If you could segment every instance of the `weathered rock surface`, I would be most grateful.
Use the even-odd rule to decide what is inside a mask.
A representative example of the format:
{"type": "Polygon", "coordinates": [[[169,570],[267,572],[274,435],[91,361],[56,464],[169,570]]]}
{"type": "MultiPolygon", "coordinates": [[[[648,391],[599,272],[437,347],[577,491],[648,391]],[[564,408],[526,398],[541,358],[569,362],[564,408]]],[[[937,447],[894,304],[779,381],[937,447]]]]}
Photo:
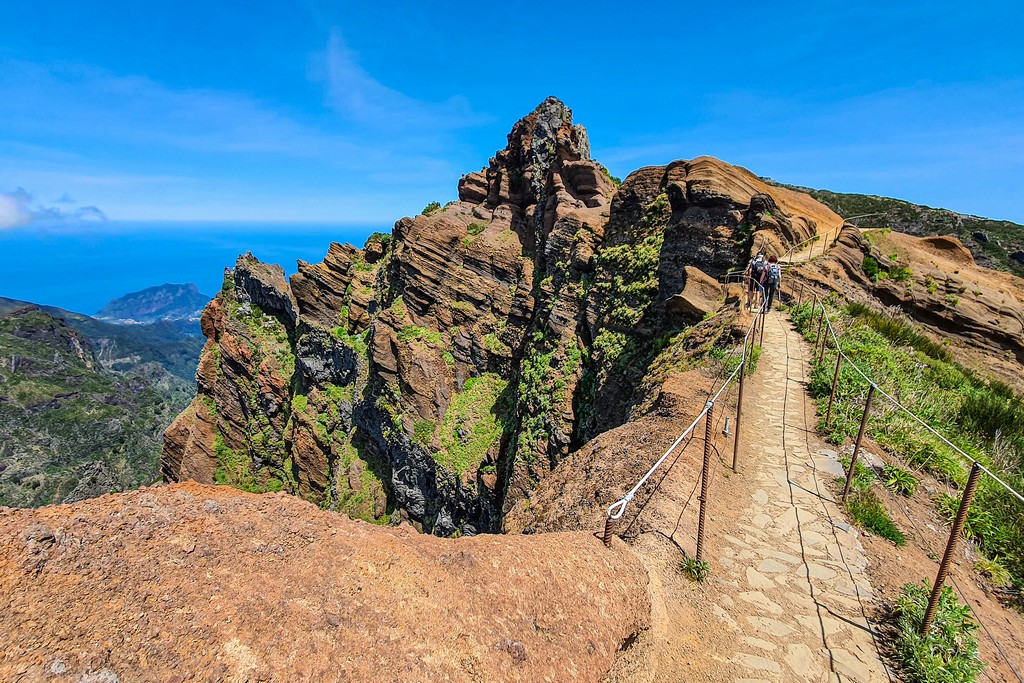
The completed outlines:
{"type": "Polygon", "coordinates": [[[1012,275],[976,265],[970,252],[956,237],[916,237],[895,232],[874,231],[864,234],[852,227],[843,231],[833,250],[817,262],[799,267],[799,271],[814,282],[829,288],[842,288],[844,293],[855,298],[865,298],[855,290],[864,292],[884,306],[895,307],[951,342],[958,341],[964,352],[997,374],[1018,381],[1020,364],[1024,361],[1024,281],[1012,275]],[[864,271],[865,257],[875,259],[881,274],[874,280],[864,271]],[[1010,369],[1001,368],[1000,357],[1010,360],[1010,369]]]}
{"type": "Polygon", "coordinates": [[[313,506],[286,494],[253,495],[191,483],[114,494],[74,505],[30,510],[0,509],[0,679],[160,681],[224,680],[531,681],[600,681],[611,666],[618,650],[649,624],[645,570],[620,542],[608,549],[589,533],[568,533],[529,537],[486,536],[449,540],[420,535],[408,527],[384,530],[313,506]]]}
{"type": "Polygon", "coordinates": [[[591,159],[586,132],[563,103],[551,97],[512,127],[507,144],[484,169],[461,178],[458,201],[397,222],[391,235],[373,235],[363,249],[332,244],[322,264],[301,263],[289,285],[279,270],[243,256],[203,318],[207,344],[197,378],[199,397],[168,433],[164,469],[167,479],[228,482],[251,490],[284,489],[327,506],[380,522],[404,518],[428,532],[444,535],[500,530],[503,514],[528,495],[563,460],[596,435],[620,425],[649,398],[640,388],[660,343],[717,308],[724,294],[716,277],[745,263],[756,237],[779,248],[831,228],[841,220],[827,208],[798,193],[763,182],[747,171],[707,157],[638,170],[619,187],[602,166],[591,159]]]}

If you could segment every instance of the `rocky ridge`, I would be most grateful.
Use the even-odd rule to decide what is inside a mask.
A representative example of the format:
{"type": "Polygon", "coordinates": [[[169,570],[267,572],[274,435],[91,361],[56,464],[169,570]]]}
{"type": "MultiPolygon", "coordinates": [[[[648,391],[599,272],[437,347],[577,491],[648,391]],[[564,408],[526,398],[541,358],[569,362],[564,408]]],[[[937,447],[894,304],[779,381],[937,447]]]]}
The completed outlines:
{"type": "Polygon", "coordinates": [[[162,468],[167,479],[228,483],[251,490],[286,490],[333,509],[380,522],[405,518],[425,531],[445,535],[499,530],[504,516],[564,459],[597,435],[638,416],[651,405],[643,377],[666,343],[722,304],[714,278],[746,262],[755,239],[776,249],[835,227],[842,219],[804,194],[766,184],[747,171],[707,157],[637,170],[618,187],[602,166],[590,158],[586,133],[563,104],[551,97],[513,127],[506,146],[484,168],[459,180],[459,200],[396,223],[391,235],[374,235],[363,249],[334,244],[321,264],[302,263],[289,283],[281,269],[243,255],[202,318],[207,342],[197,375],[198,398],[167,432],[162,468]]]}
{"type": "Polygon", "coordinates": [[[649,623],[643,566],[618,541],[611,550],[589,534],[548,534],[527,539],[488,535],[454,541],[417,534],[411,528],[383,529],[325,511],[287,494],[250,495],[226,488],[189,483],[132,491],[72,505],[30,510],[0,509],[0,679],[7,681],[191,681],[195,680],[564,681],[600,681],[616,657],[649,623]]]}
{"type": "Polygon", "coordinates": [[[994,375],[1017,387],[1024,359],[1024,281],[1014,275],[978,266],[971,253],[957,238],[948,236],[917,237],[887,230],[863,231],[850,227],[842,232],[834,246],[825,257],[796,269],[799,279],[840,292],[848,298],[865,301],[874,308],[887,307],[927,327],[962,360],[980,370],[983,377],[994,375]]]}

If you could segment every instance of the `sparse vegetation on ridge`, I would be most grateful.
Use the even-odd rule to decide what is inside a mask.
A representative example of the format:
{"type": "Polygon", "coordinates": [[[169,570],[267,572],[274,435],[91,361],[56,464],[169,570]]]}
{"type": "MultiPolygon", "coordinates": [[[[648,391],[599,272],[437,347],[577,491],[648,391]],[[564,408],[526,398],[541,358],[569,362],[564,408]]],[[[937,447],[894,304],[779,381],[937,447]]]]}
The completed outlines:
{"type": "Polygon", "coordinates": [[[949,586],[943,586],[930,632],[923,637],[920,632],[931,589],[927,581],[919,584],[909,583],[903,586],[894,610],[895,622],[891,647],[909,683],[972,683],[985,667],[979,656],[976,634],[978,626],[971,616],[969,607],[960,603],[949,586]]]}
{"type": "MultiPolygon", "coordinates": [[[[1018,490],[1024,489],[1024,401],[1007,386],[997,381],[986,382],[952,360],[949,350],[926,336],[911,323],[869,310],[861,304],[852,303],[842,309],[834,299],[828,305],[830,318],[839,331],[844,352],[873,378],[876,383],[971,456],[986,463],[1018,490]]],[[[982,476],[964,534],[976,543],[985,556],[1004,565],[1012,576],[1014,585],[1024,585],[1024,528],[1019,524],[1023,505],[990,478],[982,476]]],[[[913,468],[921,468],[957,488],[966,482],[967,466],[959,455],[879,396],[868,424],[868,437],[913,468]]],[[[869,383],[844,362],[840,374],[832,420],[825,425],[823,415],[831,388],[835,356],[827,352],[824,361],[813,365],[809,389],[818,402],[820,419],[818,427],[831,442],[839,444],[856,436],[869,383]]],[[[817,326],[809,326],[810,304],[804,304],[791,311],[796,324],[810,340],[816,335],[817,326]]],[[[939,514],[950,522],[960,499],[956,495],[937,499],[939,514]]],[[[894,491],[913,488],[906,476],[888,470],[894,491]]]]}

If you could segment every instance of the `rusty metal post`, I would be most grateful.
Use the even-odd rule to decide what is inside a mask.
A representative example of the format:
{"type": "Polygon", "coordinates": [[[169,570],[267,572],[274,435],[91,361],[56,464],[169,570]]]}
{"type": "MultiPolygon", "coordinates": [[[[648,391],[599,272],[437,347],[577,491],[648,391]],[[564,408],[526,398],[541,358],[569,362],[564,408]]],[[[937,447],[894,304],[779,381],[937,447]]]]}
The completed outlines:
{"type": "Polygon", "coordinates": [[[828,328],[826,326],[823,336],[822,341],[821,348],[818,354],[818,363],[821,363],[823,360],[829,336],[828,332],[828,328]]]}
{"type": "Polygon", "coordinates": [[[800,306],[802,302],[802,298],[804,290],[805,284],[806,283],[801,282],[801,286],[799,292],[798,300],[797,302],[797,306],[800,306]]]}
{"type": "Polygon", "coordinates": [[[732,470],[735,474],[737,470],[738,450],[740,441],[741,427],[741,417],[743,400],[744,384],[746,369],[746,346],[744,342],[744,357],[741,363],[740,368],[738,394],[736,411],[732,470]]]}
{"type": "Polygon", "coordinates": [[[607,515],[602,539],[605,546],[610,546],[611,544],[612,532],[614,521],[611,516],[612,515],[607,515]]]}
{"type": "Polygon", "coordinates": [[[819,323],[817,334],[815,338],[814,348],[816,354],[818,346],[821,341],[821,336],[825,318],[824,313],[823,306],[822,309],[822,313],[820,318],[819,323]]]}
{"type": "Polygon", "coordinates": [[[976,461],[972,467],[947,544],[932,590],[922,624],[920,632],[922,636],[927,635],[934,617],[941,591],[948,573],[950,564],[958,541],[963,529],[972,499],[976,489],[981,470],[980,466],[976,461]]]}
{"type": "Polygon", "coordinates": [[[837,348],[837,357],[833,380],[831,390],[828,406],[826,414],[825,424],[827,428],[829,422],[832,409],[837,390],[837,385],[842,357],[841,352],[837,348]]]}
{"type": "Polygon", "coordinates": [[[703,557],[703,545],[708,492],[713,432],[712,427],[714,407],[713,402],[707,402],[706,430],[701,478],[701,492],[699,500],[699,509],[698,526],[695,558],[700,562],[703,557]]]}
{"type": "Polygon", "coordinates": [[[867,423],[876,385],[872,382],[867,396],[863,415],[862,419],[847,475],[844,489],[841,501],[846,502],[854,474],[855,466],[861,445],[863,436],[867,423]]]}
{"type": "Polygon", "coordinates": [[[759,344],[763,347],[764,330],[764,326],[766,321],[766,311],[762,308],[761,316],[759,340],[759,344]]]}

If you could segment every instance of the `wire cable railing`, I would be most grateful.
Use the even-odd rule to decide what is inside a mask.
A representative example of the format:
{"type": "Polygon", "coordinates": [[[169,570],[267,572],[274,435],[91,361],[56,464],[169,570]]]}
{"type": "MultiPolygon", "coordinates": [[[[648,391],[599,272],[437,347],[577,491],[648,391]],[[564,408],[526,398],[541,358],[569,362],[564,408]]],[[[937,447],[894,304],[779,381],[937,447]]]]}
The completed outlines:
{"type": "MultiPolygon", "coordinates": [[[[822,313],[826,329],[833,340],[835,348],[843,359],[879,394],[886,398],[890,403],[919,424],[966,460],[973,466],[977,465],[981,470],[999,484],[1008,492],[1024,503],[1024,496],[1004,481],[981,462],[967,453],[914,413],[897,399],[883,389],[856,364],[846,354],[841,348],[838,336],[822,302],[822,313]]],[[[812,306],[812,319],[813,317],[813,306],[817,305],[819,301],[815,294],[812,306]]]]}
{"type": "Polygon", "coordinates": [[[714,407],[728,387],[739,377],[739,396],[736,413],[733,466],[735,471],[741,422],[743,382],[748,361],[748,344],[752,347],[753,339],[759,328],[763,336],[764,316],[768,309],[769,302],[764,298],[764,288],[755,281],[756,286],[761,289],[761,304],[741,341],[731,351],[741,348],[743,355],[740,362],[718,389],[705,403],[704,407],[683,432],[654,463],[640,479],[621,498],[610,505],[607,510],[603,540],[606,545],[610,545],[613,524],[623,517],[628,506],[635,496],[679,446],[688,439],[701,421],[705,419],[706,431],[704,449],[704,463],[701,476],[701,489],[696,556],[697,561],[702,559],[704,521],[706,508],[707,490],[709,483],[709,466],[711,451],[711,438],[714,407]]]}
{"type": "Polygon", "coordinates": [[[844,351],[834,325],[828,314],[824,301],[815,293],[813,297],[808,329],[813,328],[816,309],[820,306],[820,317],[817,336],[814,342],[814,350],[820,362],[823,358],[830,336],[833,342],[837,356],[829,403],[825,418],[826,425],[830,418],[843,360],[869,384],[863,415],[847,472],[842,499],[846,501],[854,477],[857,460],[865,430],[870,415],[873,397],[877,392],[894,407],[920,425],[928,432],[939,439],[954,452],[972,465],[950,533],[945,552],[940,562],[921,628],[922,635],[929,633],[937,607],[942,588],[949,573],[949,568],[960,536],[963,532],[970,506],[981,474],[985,473],[1008,493],[1019,501],[1024,502],[1024,495],[1008,484],[976,458],[967,453],[904,405],[896,398],[878,386],[877,382],[853,361],[844,351]],[[819,353],[818,348],[819,340],[822,345],[819,353]]]}

